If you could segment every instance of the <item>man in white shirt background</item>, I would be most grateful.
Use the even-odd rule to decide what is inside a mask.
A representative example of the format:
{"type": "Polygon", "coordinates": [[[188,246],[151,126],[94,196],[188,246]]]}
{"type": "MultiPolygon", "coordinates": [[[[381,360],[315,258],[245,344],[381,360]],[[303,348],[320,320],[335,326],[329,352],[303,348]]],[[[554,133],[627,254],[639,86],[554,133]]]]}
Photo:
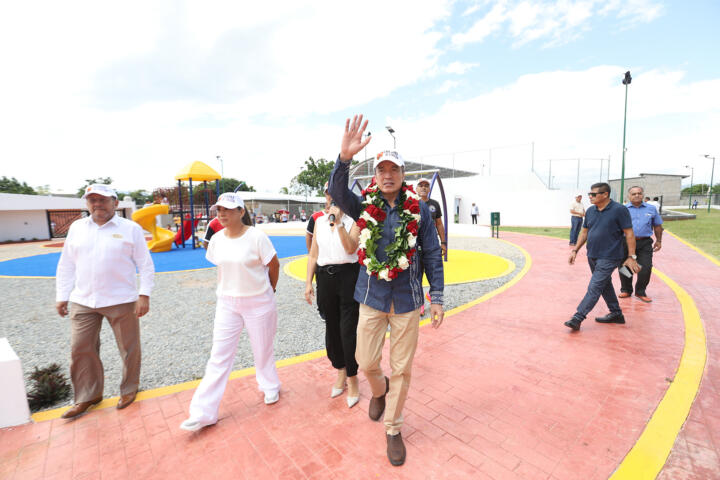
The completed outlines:
{"type": "Polygon", "coordinates": [[[71,323],[71,361],[70,370],[76,404],[63,414],[63,418],[73,418],[83,413],[103,399],[104,371],[99,355],[102,320],[106,317],[113,330],[123,362],[123,376],[120,390],[121,396],[116,408],[125,408],[134,401],[139,385],[141,355],[138,319],[149,311],[149,298],[153,285],[154,268],[141,227],[136,223],[116,215],[115,210],[118,206],[117,193],[107,185],[95,184],[87,187],[84,195],[90,216],[74,221],[68,232],[56,273],[56,308],[59,315],[64,318],[69,312],[71,323]],[[140,275],[140,286],[138,295],[136,270],[140,275]]]}

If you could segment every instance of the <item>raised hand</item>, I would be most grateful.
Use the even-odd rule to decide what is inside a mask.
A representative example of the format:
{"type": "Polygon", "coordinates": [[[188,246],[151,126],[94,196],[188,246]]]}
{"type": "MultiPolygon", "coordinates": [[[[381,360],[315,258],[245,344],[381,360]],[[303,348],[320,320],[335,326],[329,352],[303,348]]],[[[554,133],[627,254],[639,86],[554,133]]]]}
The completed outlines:
{"type": "Polygon", "coordinates": [[[340,160],[346,162],[351,161],[355,154],[362,150],[370,141],[371,137],[369,136],[363,140],[362,136],[368,124],[367,119],[363,124],[363,114],[359,115],[355,115],[352,120],[348,119],[346,121],[345,130],[342,141],[340,153],[340,160]]]}

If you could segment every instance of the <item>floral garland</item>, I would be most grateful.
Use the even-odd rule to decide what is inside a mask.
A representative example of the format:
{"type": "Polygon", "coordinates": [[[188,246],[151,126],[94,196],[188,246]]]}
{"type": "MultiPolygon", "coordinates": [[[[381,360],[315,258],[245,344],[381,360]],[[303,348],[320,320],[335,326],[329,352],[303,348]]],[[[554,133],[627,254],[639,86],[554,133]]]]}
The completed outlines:
{"type": "Polygon", "coordinates": [[[373,178],[368,188],[362,191],[365,207],[356,223],[360,229],[358,260],[360,264],[365,266],[369,274],[390,282],[411,265],[416,251],[415,247],[418,233],[420,217],[420,198],[411,187],[403,183],[396,203],[403,206],[399,212],[400,222],[395,229],[395,235],[393,240],[385,249],[387,257],[386,263],[381,263],[376,256],[377,243],[382,235],[384,222],[386,217],[382,195],[373,178]]]}

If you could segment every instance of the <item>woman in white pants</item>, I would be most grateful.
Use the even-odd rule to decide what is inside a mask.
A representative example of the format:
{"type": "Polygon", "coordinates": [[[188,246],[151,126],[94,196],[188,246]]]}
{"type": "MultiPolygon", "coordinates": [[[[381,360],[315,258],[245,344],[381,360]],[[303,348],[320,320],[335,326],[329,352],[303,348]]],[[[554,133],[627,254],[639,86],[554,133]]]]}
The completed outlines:
{"type": "Polygon", "coordinates": [[[273,342],[277,326],[277,311],[274,293],[279,273],[279,264],[275,249],[265,233],[251,226],[251,222],[242,200],[238,195],[228,192],[221,195],[217,201],[218,217],[224,229],[212,236],[205,257],[218,268],[217,304],[214,325],[212,350],[204,376],[192,399],[189,410],[189,418],[181,424],[180,429],[195,431],[217,422],[219,407],[233,364],[239,338],[243,328],[247,330],[253,353],[259,389],[265,393],[264,402],[271,405],[279,400],[280,383],[274,361],[273,342]]]}

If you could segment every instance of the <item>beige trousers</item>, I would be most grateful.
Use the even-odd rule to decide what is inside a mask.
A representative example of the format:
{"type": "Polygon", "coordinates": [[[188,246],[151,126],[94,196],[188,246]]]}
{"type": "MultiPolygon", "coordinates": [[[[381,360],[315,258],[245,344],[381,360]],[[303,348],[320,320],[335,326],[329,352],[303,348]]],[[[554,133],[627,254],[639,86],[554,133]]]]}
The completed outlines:
{"type": "Polygon", "coordinates": [[[76,404],[102,397],[104,384],[104,369],[99,355],[100,347],[100,333],[103,317],[107,319],[113,330],[123,364],[123,374],[120,390],[122,396],[137,391],[139,384],[141,353],[138,318],[135,313],[135,302],[94,309],[71,302],[69,310],[72,328],[71,337],[71,362],[70,369],[76,404]]]}
{"type": "Polygon", "coordinates": [[[374,397],[384,395],[386,386],[382,369],[380,365],[387,328],[390,324],[390,364],[391,370],[389,391],[387,395],[384,422],[387,433],[393,435],[399,433],[403,422],[402,411],[406,399],[411,377],[412,362],[417,346],[420,314],[419,309],[414,311],[402,314],[395,314],[392,306],[389,314],[372,308],[364,304],[360,304],[357,338],[356,357],[359,367],[366,375],[374,397]]]}

